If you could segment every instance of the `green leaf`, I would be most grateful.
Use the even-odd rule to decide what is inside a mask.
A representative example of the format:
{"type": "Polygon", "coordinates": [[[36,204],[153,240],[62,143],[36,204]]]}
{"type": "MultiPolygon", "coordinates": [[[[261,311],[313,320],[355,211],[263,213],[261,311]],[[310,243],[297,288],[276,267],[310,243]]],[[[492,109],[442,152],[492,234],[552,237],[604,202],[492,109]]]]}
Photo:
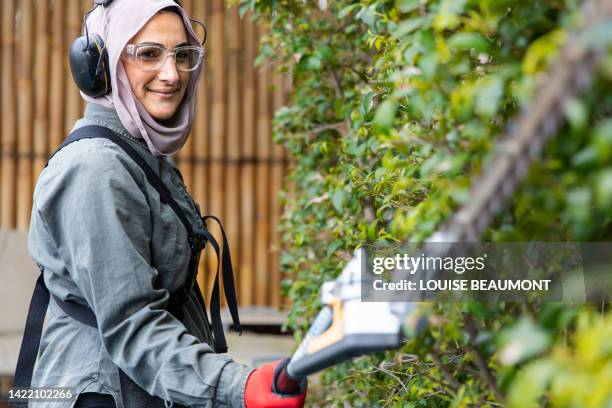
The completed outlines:
{"type": "Polygon", "coordinates": [[[565,215],[569,223],[573,237],[577,240],[584,240],[591,232],[593,228],[593,199],[591,189],[587,187],[578,187],[571,190],[567,193],[567,204],[565,210],[565,215]]]}
{"type": "Polygon", "coordinates": [[[443,1],[443,7],[448,10],[446,11],[455,14],[459,14],[464,12],[465,10],[465,6],[467,2],[467,0],[447,0],[443,1]]]}
{"type": "Polygon", "coordinates": [[[603,122],[599,124],[593,132],[594,136],[594,145],[597,151],[597,156],[600,163],[607,164],[612,162],[612,119],[608,119],[603,122]]]}
{"type": "Polygon", "coordinates": [[[337,239],[332,242],[332,243],[328,245],[326,252],[326,256],[329,257],[333,255],[336,251],[337,250],[343,246],[343,241],[337,239]]]}
{"type": "Polygon", "coordinates": [[[352,4],[341,9],[339,13],[338,14],[338,19],[342,19],[346,17],[350,14],[355,10],[360,7],[360,4],[352,4]]]}
{"type": "Polygon", "coordinates": [[[334,52],[331,47],[323,45],[322,45],[317,48],[317,56],[318,56],[320,60],[328,61],[332,61],[334,57],[334,52]]]}
{"type": "Polygon", "coordinates": [[[459,50],[467,50],[474,49],[480,52],[488,52],[488,43],[485,37],[484,38],[481,34],[469,32],[460,32],[455,34],[448,40],[448,44],[451,48],[459,50]]]}
{"type": "Polygon", "coordinates": [[[321,68],[321,60],[319,57],[315,56],[312,56],[308,58],[307,67],[313,70],[320,70],[321,68]]]}
{"type": "Polygon", "coordinates": [[[580,187],[569,191],[567,194],[567,209],[569,214],[574,221],[581,222],[590,219],[592,198],[590,189],[586,187],[580,187]]]}
{"type": "Polygon", "coordinates": [[[364,8],[358,13],[358,17],[366,24],[372,28],[376,20],[375,9],[375,5],[371,5],[371,6],[364,8]]]}
{"type": "Polygon", "coordinates": [[[592,168],[596,166],[598,161],[598,152],[595,146],[590,145],[585,148],[574,155],[571,159],[571,163],[573,167],[584,170],[592,168]]]}
{"type": "Polygon", "coordinates": [[[511,388],[508,403],[508,408],[537,408],[541,406],[539,401],[545,391],[547,386],[559,368],[554,362],[547,360],[533,362],[525,368],[511,388]]]}
{"type": "Polygon", "coordinates": [[[392,37],[399,39],[400,38],[407,35],[420,28],[421,28],[428,19],[424,17],[416,17],[414,18],[408,19],[401,22],[398,26],[392,33],[392,37]]]}
{"type": "Polygon", "coordinates": [[[419,8],[420,4],[420,0],[400,0],[398,5],[400,12],[407,13],[408,13],[419,8]]]}
{"type": "Polygon", "coordinates": [[[504,81],[498,76],[490,76],[483,81],[479,88],[476,104],[476,111],[480,114],[486,117],[490,117],[496,114],[499,108],[500,102],[503,96],[504,90],[504,81]]]}
{"type": "Polygon", "coordinates": [[[550,335],[528,318],[522,318],[517,324],[505,330],[501,333],[499,338],[500,348],[500,360],[503,365],[514,365],[533,357],[547,349],[551,342],[550,335]]]}
{"type": "Polygon", "coordinates": [[[603,170],[598,174],[596,184],[596,202],[598,207],[605,209],[609,211],[612,210],[612,168],[608,168],[603,170]]]}
{"type": "Polygon", "coordinates": [[[267,57],[262,53],[255,58],[254,62],[254,66],[259,66],[267,57]]]}
{"type": "Polygon", "coordinates": [[[568,34],[564,31],[559,29],[560,30],[555,30],[539,38],[530,45],[523,60],[523,71],[528,74],[533,74],[546,67],[546,66],[551,58],[556,55],[561,45],[565,40],[568,34]]]}
{"type": "Polygon", "coordinates": [[[467,1],[465,0],[442,0],[439,13],[435,17],[434,25],[438,31],[442,31],[446,29],[453,29],[457,27],[460,23],[459,14],[463,13],[465,5],[467,1]]]}
{"type": "Polygon", "coordinates": [[[287,266],[292,264],[295,260],[295,256],[289,252],[282,252],[280,256],[280,261],[281,265],[283,265],[287,266]]]}
{"type": "Polygon", "coordinates": [[[372,242],[375,242],[377,237],[377,230],[378,220],[374,220],[368,227],[367,232],[368,239],[372,242]]]}
{"type": "Polygon", "coordinates": [[[365,114],[369,113],[371,111],[373,104],[373,99],[374,93],[372,92],[367,92],[362,98],[362,106],[365,114]]]}
{"type": "Polygon", "coordinates": [[[425,78],[429,80],[433,79],[435,75],[438,64],[438,60],[437,56],[434,52],[430,52],[432,53],[425,54],[419,61],[418,65],[421,69],[425,78]]]}
{"type": "Polygon", "coordinates": [[[565,104],[564,108],[564,112],[567,119],[570,125],[575,129],[582,129],[586,125],[588,118],[588,113],[585,104],[581,101],[577,99],[571,99],[565,104]]]}
{"type": "Polygon", "coordinates": [[[345,209],[344,207],[346,202],[347,196],[346,192],[342,189],[338,189],[333,194],[331,199],[333,207],[335,208],[337,212],[342,213],[345,209]]]}
{"type": "Polygon", "coordinates": [[[374,122],[380,130],[387,130],[391,128],[393,124],[397,109],[397,103],[393,99],[389,98],[383,101],[377,109],[374,118],[374,122]]]}
{"type": "Polygon", "coordinates": [[[239,9],[239,14],[241,18],[249,11],[250,11],[254,10],[256,1],[254,0],[243,0],[240,2],[239,9]]]}

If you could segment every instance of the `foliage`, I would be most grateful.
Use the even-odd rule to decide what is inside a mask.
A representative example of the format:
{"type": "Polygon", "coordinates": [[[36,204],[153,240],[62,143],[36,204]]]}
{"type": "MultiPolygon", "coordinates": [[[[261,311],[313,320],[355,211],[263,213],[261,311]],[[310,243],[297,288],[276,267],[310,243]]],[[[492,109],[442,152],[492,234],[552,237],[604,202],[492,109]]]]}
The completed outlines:
{"type": "MultiPolygon", "coordinates": [[[[366,242],[421,241],[437,229],[455,208],[469,200],[469,181],[491,157],[497,137],[524,105],[532,100],[536,83],[580,16],[576,0],[537,1],[481,0],[346,0],[330,1],[242,0],[239,7],[269,28],[261,43],[261,58],[272,58],[294,78],[291,105],[276,112],[275,137],[295,158],[284,200],[282,269],[293,278],[284,280],[284,292],[292,301],[288,324],[299,339],[320,307],[318,295],[321,284],[337,275],[354,248],[366,242]]],[[[495,406],[612,406],[612,321],[606,305],[592,306],[464,303],[428,306],[429,329],[408,341],[400,351],[364,357],[323,372],[325,392],[314,404],[341,406],[438,407],[495,406]]],[[[612,56],[609,52],[600,67],[593,88],[579,99],[567,101],[564,112],[567,122],[549,145],[543,158],[535,163],[520,189],[483,238],[494,241],[606,241],[612,239],[612,92],[612,56]]],[[[612,37],[610,24],[599,31],[597,39],[612,37]]]]}

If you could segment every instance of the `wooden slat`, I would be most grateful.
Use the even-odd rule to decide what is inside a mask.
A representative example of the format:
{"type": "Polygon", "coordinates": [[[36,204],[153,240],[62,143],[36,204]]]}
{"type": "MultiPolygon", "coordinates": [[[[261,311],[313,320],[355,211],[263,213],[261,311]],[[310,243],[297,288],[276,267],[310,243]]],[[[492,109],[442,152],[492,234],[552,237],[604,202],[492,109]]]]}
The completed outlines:
{"type": "MultiPolygon", "coordinates": [[[[92,4],[91,0],[80,0],[81,6],[80,20],[79,22],[80,26],[79,35],[84,35],[83,28],[83,18],[86,13],[92,8],[92,4]]],[[[79,97],[80,107],[79,113],[80,111],[81,115],[84,111],[86,104],[85,100],[81,97],[79,97]]]]}
{"type": "MultiPolygon", "coordinates": [[[[238,162],[240,155],[240,138],[241,120],[240,81],[240,22],[238,10],[235,6],[227,10],[225,23],[228,27],[228,46],[226,54],[228,75],[227,80],[228,93],[227,98],[227,117],[226,160],[229,162],[226,167],[225,182],[226,191],[225,202],[225,225],[234,265],[240,265],[239,239],[240,219],[239,193],[240,185],[240,170],[238,162]]],[[[237,268],[234,275],[236,281],[242,279],[237,268]]]]}
{"type": "Polygon", "coordinates": [[[64,100],[64,79],[66,76],[64,61],[65,56],[63,46],[64,0],[54,0],[51,4],[52,21],[51,26],[52,31],[51,36],[51,52],[50,75],[49,108],[49,132],[50,138],[49,142],[51,151],[55,150],[61,143],[64,137],[64,103],[60,102],[64,100]]]}
{"type": "MultiPolygon", "coordinates": [[[[224,23],[225,8],[223,0],[211,0],[212,9],[210,33],[211,34],[209,74],[209,80],[211,84],[212,99],[211,104],[212,109],[210,119],[211,123],[210,158],[215,159],[222,159],[224,154],[224,143],[226,135],[225,118],[226,107],[225,102],[226,68],[224,50],[225,52],[224,23]]],[[[215,198],[215,201],[220,201],[215,198]]]]}
{"type": "Polygon", "coordinates": [[[248,161],[255,157],[255,138],[256,134],[255,115],[256,78],[253,64],[256,54],[256,48],[257,34],[249,12],[242,20],[242,34],[244,55],[241,68],[243,76],[242,81],[242,98],[243,102],[242,109],[241,156],[245,161],[241,168],[240,178],[241,182],[241,198],[240,203],[241,225],[240,248],[240,265],[239,296],[242,305],[254,305],[255,240],[254,225],[255,187],[255,165],[248,161]]]}
{"type": "Polygon", "coordinates": [[[256,199],[255,232],[256,236],[255,245],[255,305],[263,305],[267,304],[269,289],[269,258],[270,238],[269,233],[270,229],[268,215],[269,217],[269,200],[270,164],[266,163],[259,163],[256,167],[256,199]]]}
{"type": "MultiPolygon", "coordinates": [[[[270,189],[270,181],[271,135],[269,97],[270,74],[267,64],[262,64],[258,70],[257,103],[257,133],[256,156],[258,160],[256,172],[256,217],[255,222],[256,228],[255,273],[255,305],[264,305],[268,302],[269,288],[269,273],[270,227],[269,223],[270,205],[269,195],[270,189]]],[[[262,28],[258,26],[259,36],[266,34],[262,28]]]]}
{"type": "MultiPolygon", "coordinates": [[[[64,128],[66,133],[70,131],[76,121],[81,115],[80,101],[81,99],[77,86],[69,75],[65,82],[65,105],[64,128]]],[[[66,11],[64,48],[64,60],[66,57],[68,48],[72,41],[79,36],[81,25],[80,2],[72,0],[65,3],[66,11]]],[[[67,69],[67,73],[69,74],[69,68],[66,63],[67,69]]]]}
{"type": "Polygon", "coordinates": [[[254,190],[255,180],[255,166],[251,163],[246,163],[241,166],[240,173],[241,195],[240,205],[241,227],[239,275],[238,288],[241,305],[254,305],[255,267],[255,241],[254,228],[255,210],[254,206],[255,202],[254,190]]]}
{"type": "MultiPolygon", "coordinates": [[[[211,46],[209,71],[210,75],[209,79],[211,86],[210,145],[209,157],[212,161],[210,165],[210,174],[207,195],[209,212],[224,221],[224,202],[225,196],[224,167],[221,161],[224,156],[224,142],[226,135],[225,116],[226,112],[225,99],[225,84],[226,80],[224,54],[225,49],[224,26],[225,5],[223,0],[211,0],[210,35],[211,46]]],[[[213,256],[208,256],[208,262],[207,294],[212,290],[217,259],[213,256]]],[[[220,231],[214,223],[208,223],[214,236],[221,237],[220,231]]]]}
{"type": "Polygon", "coordinates": [[[272,229],[271,238],[270,274],[270,300],[269,298],[270,305],[277,308],[281,306],[281,284],[282,278],[280,268],[280,234],[278,230],[278,226],[280,222],[280,217],[282,209],[278,195],[283,185],[284,167],[282,163],[273,163],[271,173],[271,185],[272,195],[271,199],[270,224],[272,229]]]}
{"type": "MultiPolygon", "coordinates": [[[[285,99],[288,101],[291,94],[293,84],[292,83],[292,72],[290,71],[284,75],[284,89],[285,99]]],[[[288,161],[284,167],[283,173],[284,175],[290,172],[293,164],[293,160],[289,155],[286,150],[283,150],[285,160],[288,161]]],[[[285,181],[283,183],[283,188],[286,194],[295,194],[296,189],[295,182],[285,181]]],[[[282,309],[289,309],[291,306],[291,300],[287,297],[282,300],[282,309]]],[[[294,279],[297,277],[295,272],[284,277],[290,279],[294,279]]]]}
{"type": "MultiPolygon", "coordinates": [[[[4,194],[2,187],[3,175],[4,147],[3,149],[4,123],[4,112],[3,110],[4,94],[1,87],[0,90],[0,228],[2,228],[2,223],[3,215],[2,217],[4,194]]],[[[4,44],[4,24],[0,28],[0,85],[4,83],[5,81],[10,80],[4,71],[4,59],[5,61],[4,52],[5,47],[4,44]]],[[[4,18],[5,8],[3,5],[0,9],[0,22],[4,23],[4,18]]]]}
{"type": "Polygon", "coordinates": [[[35,84],[35,110],[33,152],[34,150],[33,177],[34,181],[37,179],[38,175],[45,165],[48,152],[48,138],[49,132],[48,111],[49,69],[49,23],[48,2],[39,0],[36,3],[36,31],[34,73],[36,79],[35,84]]]}
{"type": "MultiPolygon", "coordinates": [[[[271,172],[271,197],[270,223],[272,227],[271,236],[270,277],[270,302],[272,306],[277,308],[281,306],[281,288],[280,283],[282,279],[280,268],[280,234],[278,230],[278,226],[280,222],[280,215],[282,210],[278,194],[282,187],[284,170],[283,161],[285,153],[281,145],[274,143],[272,147],[272,156],[273,160],[271,172]]],[[[285,87],[284,77],[275,67],[273,77],[274,88],[273,97],[273,111],[277,111],[284,103],[285,93],[284,95],[285,87]]]]}
{"type": "Polygon", "coordinates": [[[19,25],[17,62],[19,60],[19,67],[17,73],[18,131],[18,171],[17,194],[17,228],[23,230],[28,228],[31,209],[32,193],[33,189],[32,180],[32,161],[30,157],[33,147],[33,123],[32,119],[33,111],[33,96],[32,73],[33,49],[32,33],[33,21],[33,9],[32,0],[22,0],[19,2],[20,8],[20,16],[19,25]]]}
{"type": "MultiPolygon", "coordinates": [[[[207,93],[208,79],[207,71],[208,59],[207,53],[205,54],[203,72],[197,95],[196,117],[192,134],[194,157],[196,160],[193,167],[194,176],[193,183],[193,192],[195,200],[199,203],[205,213],[208,211],[206,200],[208,168],[202,161],[208,156],[208,116],[209,106],[207,93]]],[[[204,253],[200,262],[197,280],[205,298],[208,297],[206,276],[207,264],[207,254],[204,253]]],[[[196,1],[194,5],[194,17],[204,22],[207,15],[206,8],[207,2],[196,1]]],[[[206,51],[208,44],[204,45],[206,51]]]]}
{"type": "MultiPolygon", "coordinates": [[[[193,191],[193,167],[192,163],[193,151],[193,139],[190,135],[186,140],[184,145],[176,155],[176,160],[183,177],[185,184],[189,191],[193,191]]],[[[180,3],[189,16],[192,14],[193,7],[193,3],[191,0],[187,0],[180,3]]]]}
{"type": "Polygon", "coordinates": [[[240,158],[240,132],[241,128],[240,123],[241,114],[240,97],[240,53],[241,49],[240,34],[240,22],[238,8],[234,7],[228,10],[227,17],[227,23],[229,26],[228,48],[227,52],[228,68],[228,76],[227,80],[228,92],[228,118],[227,137],[226,141],[227,147],[227,157],[231,162],[240,158]]]}
{"type": "Polygon", "coordinates": [[[2,172],[1,176],[2,182],[0,188],[1,195],[0,208],[0,228],[14,228],[16,223],[15,216],[16,164],[15,159],[16,139],[15,106],[14,99],[15,95],[14,78],[14,47],[15,43],[14,28],[15,4],[14,0],[4,0],[2,4],[2,64],[2,126],[1,154],[2,162],[1,166],[2,172]]]}
{"type": "Polygon", "coordinates": [[[0,377],[0,395],[3,399],[6,398],[8,399],[10,390],[12,386],[13,382],[13,377],[5,374],[1,374],[0,377]]]}

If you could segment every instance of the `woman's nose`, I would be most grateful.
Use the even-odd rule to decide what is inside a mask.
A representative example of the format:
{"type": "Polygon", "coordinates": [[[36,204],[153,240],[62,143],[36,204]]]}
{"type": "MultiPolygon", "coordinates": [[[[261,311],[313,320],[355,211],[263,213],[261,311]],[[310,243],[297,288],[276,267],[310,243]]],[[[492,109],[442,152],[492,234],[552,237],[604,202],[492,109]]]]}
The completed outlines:
{"type": "Polygon", "coordinates": [[[164,81],[173,82],[178,81],[179,77],[178,71],[176,67],[176,63],[172,55],[168,55],[165,61],[158,74],[159,79],[164,81]]]}

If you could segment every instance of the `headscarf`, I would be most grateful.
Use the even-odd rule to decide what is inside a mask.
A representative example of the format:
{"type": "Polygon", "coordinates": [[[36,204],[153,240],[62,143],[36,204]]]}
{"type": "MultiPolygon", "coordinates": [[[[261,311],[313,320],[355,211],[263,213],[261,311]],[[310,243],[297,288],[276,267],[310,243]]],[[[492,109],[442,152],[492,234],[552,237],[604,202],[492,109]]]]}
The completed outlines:
{"type": "Polygon", "coordinates": [[[127,75],[120,60],[121,53],[131,38],[160,10],[170,6],[176,7],[182,16],[189,45],[200,45],[200,41],[193,30],[189,19],[182,7],[172,0],[116,0],[106,7],[98,6],[87,18],[87,28],[90,33],[97,33],[104,41],[108,53],[112,92],[101,97],[93,98],[81,92],[81,96],[88,102],[115,109],[119,118],[126,129],[133,137],[144,139],[152,154],[156,156],[170,155],[178,151],[184,144],[191,129],[194,118],[196,102],[196,94],[203,63],[197,70],[191,71],[185,94],[174,115],[162,124],[154,119],[135,96],[130,86],[127,75]]]}

